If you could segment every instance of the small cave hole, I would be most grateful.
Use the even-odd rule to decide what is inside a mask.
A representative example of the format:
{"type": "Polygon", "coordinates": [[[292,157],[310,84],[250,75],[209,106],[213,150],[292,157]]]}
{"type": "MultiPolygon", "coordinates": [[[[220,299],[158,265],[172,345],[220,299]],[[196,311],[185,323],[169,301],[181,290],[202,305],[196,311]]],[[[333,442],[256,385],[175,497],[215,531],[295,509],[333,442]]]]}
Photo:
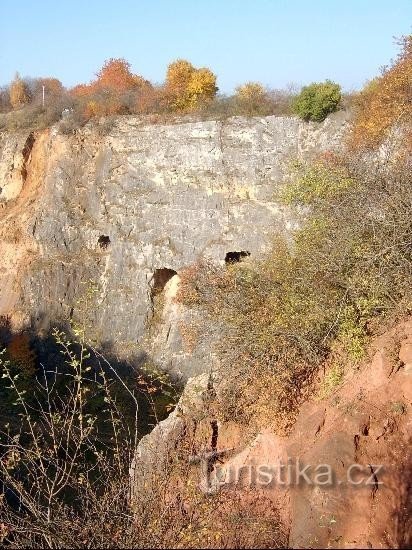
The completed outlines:
{"type": "Polygon", "coordinates": [[[249,256],[250,256],[250,252],[246,251],[235,251],[231,252],[227,252],[225,258],[225,263],[228,264],[233,264],[241,261],[245,258],[249,256]]]}
{"type": "Polygon", "coordinates": [[[161,293],[170,279],[178,273],[174,270],[169,268],[161,268],[155,270],[152,278],[151,285],[151,292],[152,298],[157,295],[161,293]]]}
{"type": "Polygon", "coordinates": [[[369,427],[365,425],[362,429],[362,433],[364,436],[368,436],[369,432],[369,427]]]}
{"type": "Polygon", "coordinates": [[[107,249],[111,242],[110,239],[110,237],[105,235],[100,235],[98,239],[98,245],[99,245],[101,249],[107,249]]]}

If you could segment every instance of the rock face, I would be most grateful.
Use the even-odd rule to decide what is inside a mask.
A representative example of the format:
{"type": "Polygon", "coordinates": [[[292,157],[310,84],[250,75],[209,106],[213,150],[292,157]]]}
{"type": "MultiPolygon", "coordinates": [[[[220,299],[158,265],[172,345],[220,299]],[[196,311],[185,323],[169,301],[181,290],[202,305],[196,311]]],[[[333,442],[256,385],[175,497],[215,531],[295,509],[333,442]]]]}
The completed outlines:
{"type": "MultiPolygon", "coordinates": [[[[73,135],[63,135],[57,126],[46,132],[27,135],[1,135],[0,140],[0,315],[9,315],[16,326],[29,325],[46,332],[50,325],[71,318],[84,321],[91,336],[100,344],[112,344],[127,354],[142,348],[146,326],[152,315],[153,287],[160,284],[159,293],[168,281],[165,271],[171,276],[202,259],[223,263],[227,252],[245,252],[255,258],[267,251],[274,229],[287,230],[295,223],[275,202],[275,192],[288,176],[291,160],[340,147],[347,123],[341,113],[320,124],[304,123],[294,118],[273,117],[154,125],[148,125],[133,117],[117,118],[109,128],[107,121],[87,126],[73,135]]],[[[188,376],[205,369],[200,362],[190,364],[179,349],[179,336],[164,342],[169,367],[188,376]],[[173,356],[180,353],[180,360],[174,363],[173,356]]]]}

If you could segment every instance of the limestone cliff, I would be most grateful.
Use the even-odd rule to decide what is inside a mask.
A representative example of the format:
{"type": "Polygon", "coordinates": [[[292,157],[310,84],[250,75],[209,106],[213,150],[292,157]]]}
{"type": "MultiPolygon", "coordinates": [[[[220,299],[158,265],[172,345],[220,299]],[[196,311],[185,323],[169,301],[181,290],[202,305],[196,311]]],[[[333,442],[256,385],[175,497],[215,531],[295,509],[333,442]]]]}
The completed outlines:
{"type": "MultiPolygon", "coordinates": [[[[306,123],[294,118],[271,117],[246,119],[237,117],[224,121],[184,122],[167,125],[149,125],[135,117],[119,117],[110,124],[103,120],[86,126],[72,135],[63,135],[58,125],[43,133],[0,135],[0,315],[9,315],[16,327],[31,325],[38,331],[47,331],[52,324],[72,318],[86,320],[90,335],[100,344],[112,344],[127,355],[145,350],[145,328],[152,315],[153,292],[161,292],[172,275],[202,259],[223,263],[228,252],[243,252],[257,258],[267,250],[274,229],[288,230],[294,222],[275,202],[274,193],[287,177],[291,161],[340,146],[346,123],[341,113],[320,124],[306,123]],[[87,303],[79,307],[79,298],[84,297],[90,284],[95,288],[87,303]]],[[[176,323],[158,331],[154,353],[166,366],[187,376],[204,370],[204,350],[196,356],[183,351],[176,323]]],[[[163,321],[167,324],[175,314],[169,305],[163,321]]]]}
{"type": "Polygon", "coordinates": [[[186,502],[172,484],[183,483],[197,494],[222,495],[219,509],[199,509],[200,521],[211,521],[223,547],[271,545],[273,541],[256,535],[262,525],[280,526],[279,543],[293,547],[405,547],[410,545],[410,479],[412,327],[409,319],[372,341],[369,359],[348,374],[330,396],[310,399],[302,407],[290,436],[280,437],[269,427],[253,433],[234,421],[218,421],[219,368],[209,374],[215,326],[192,348],[185,346],[180,323],[202,322],[200,311],[190,310],[175,299],[184,270],[202,261],[220,263],[249,255],[252,261],[266,254],[275,229],[287,232],[298,222],[276,203],[276,191],[289,177],[291,161],[342,147],[347,122],[340,113],[319,124],[306,124],[294,118],[274,117],[152,125],[132,116],[91,123],[74,134],[64,134],[58,125],[44,132],[0,134],[0,316],[8,316],[16,329],[29,326],[45,335],[53,324],[83,320],[89,336],[101,347],[110,345],[128,358],[144,352],[165,368],[190,379],[180,403],[172,414],[140,442],[131,470],[133,502],[149,489],[147,483],[160,473],[167,487],[169,503],[186,515],[193,513],[189,498],[186,502]],[[332,465],[335,478],[331,485],[305,483],[301,486],[235,487],[225,481],[227,472],[272,465],[298,457],[315,468],[319,463],[332,465]],[[340,485],[354,463],[371,483],[342,491],[340,485]],[[170,449],[174,458],[181,450],[185,477],[166,477],[170,449]],[[249,521],[245,529],[239,529],[239,517],[249,521]],[[387,465],[381,476],[374,466],[387,465]]]}

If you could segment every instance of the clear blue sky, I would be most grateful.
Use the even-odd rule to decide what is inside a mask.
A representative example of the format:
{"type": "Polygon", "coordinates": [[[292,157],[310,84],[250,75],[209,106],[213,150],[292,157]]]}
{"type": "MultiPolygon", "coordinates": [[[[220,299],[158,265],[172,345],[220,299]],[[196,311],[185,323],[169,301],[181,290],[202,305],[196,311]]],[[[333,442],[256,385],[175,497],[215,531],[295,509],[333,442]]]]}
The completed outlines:
{"type": "Polygon", "coordinates": [[[272,87],[282,87],[291,82],[299,84],[330,78],[341,83],[347,90],[360,87],[364,82],[377,74],[381,66],[388,63],[398,52],[392,37],[412,33],[412,0],[120,0],[116,1],[94,0],[0,0],[2,24],[0,34],[0,85],[9,82],[17,69],[24,76],[56,76],[67,86],[90,81],[105,59],[112,57],[125,57],[132,65],[133,70],[154,82],[162,82],[168,62],[177,58],[186,58],[197,66],[209,66],[218,76],[218,85],[222,91],[229,92],[237,85],[248,80],[256,80],[272,87]]]}

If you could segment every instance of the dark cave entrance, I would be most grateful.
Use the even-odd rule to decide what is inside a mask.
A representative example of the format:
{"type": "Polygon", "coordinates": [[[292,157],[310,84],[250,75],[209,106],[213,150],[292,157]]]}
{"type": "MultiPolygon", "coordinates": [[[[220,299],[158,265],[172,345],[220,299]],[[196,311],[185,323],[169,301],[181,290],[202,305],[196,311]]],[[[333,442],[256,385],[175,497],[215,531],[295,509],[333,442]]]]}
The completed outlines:
{"type": "Polygon", "coordinates": [[[111,242],[110,237],[105,235],[100,235],[98,239],[98,244],[101,249],[107,249],[111,242]]]}
{"type": "Polygon", "coordinates": [[[227,252],[225,258],[225,263],[228,264],[233,264],[241,261],[245,258],[251,255],[249,251],[233,251],[231,252],[227,252]]]}
{"type": "Polygon", "coordinates": [[[151,282],[151,294],[152,298],[157,295],[161,293],[170,279],[178,273],[174,270],[169,268],[160,268],[155,270],[151,282]]]}

